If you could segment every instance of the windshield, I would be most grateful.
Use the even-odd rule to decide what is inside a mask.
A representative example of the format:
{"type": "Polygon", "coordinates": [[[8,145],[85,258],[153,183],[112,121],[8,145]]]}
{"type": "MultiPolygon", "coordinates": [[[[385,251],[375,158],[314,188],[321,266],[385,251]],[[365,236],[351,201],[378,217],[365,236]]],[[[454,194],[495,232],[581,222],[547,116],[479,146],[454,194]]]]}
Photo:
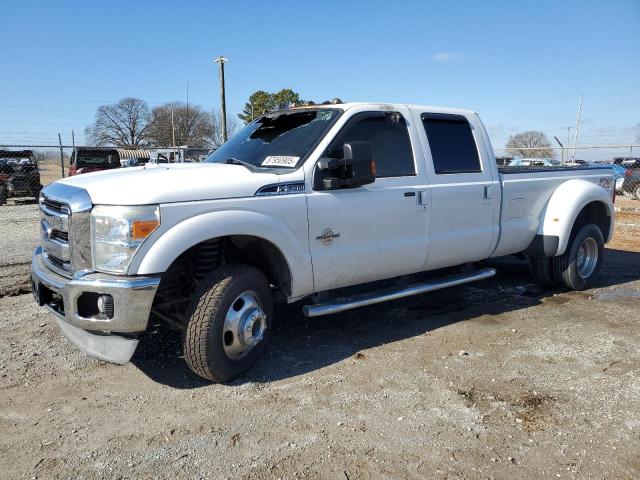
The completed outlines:
{"type": "Polygon", "coordinates": [[[204,161],[215,163],[231,163],[237,161],[257,167],[270,168],[293,168],[297,166],[300,160],[305,157],[326,132],[340,113],[337,109],[307,109],[295,111],[280,112],[259,118],[235,134],[225,143],[204,161]]]}

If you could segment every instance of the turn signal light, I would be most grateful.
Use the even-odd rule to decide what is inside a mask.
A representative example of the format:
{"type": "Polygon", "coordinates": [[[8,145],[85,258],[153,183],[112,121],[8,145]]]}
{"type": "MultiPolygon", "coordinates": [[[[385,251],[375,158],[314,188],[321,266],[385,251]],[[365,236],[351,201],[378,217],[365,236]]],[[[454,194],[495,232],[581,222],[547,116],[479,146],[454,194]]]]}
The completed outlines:
{"type": "Polygon", "coordinates": [[[151,220],[134,220],[132,224],[132,237],[138,240],[142,240],[148,237],[155,229],[159,227],[160,223],[156,218],[151,220]]]}

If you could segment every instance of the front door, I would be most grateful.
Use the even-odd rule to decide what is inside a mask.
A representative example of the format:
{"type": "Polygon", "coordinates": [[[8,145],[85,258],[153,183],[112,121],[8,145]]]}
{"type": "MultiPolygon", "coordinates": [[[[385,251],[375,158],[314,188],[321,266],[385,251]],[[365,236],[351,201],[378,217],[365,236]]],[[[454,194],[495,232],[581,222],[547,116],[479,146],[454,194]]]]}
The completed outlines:
{"type": "Polygon", "coordinates": [[[375,183],[355,188],[323,191],[315,190],[308,194],[309,243],[313,266],[315,291],[322,291],[396,276],[421,270],[426,260],[429,246],[429,234],[428,209],[425,205],[426,177],[422,151],[408,109],[397,111],[360,112],[353,115],[345,124],[328,147],[326,155],[335,157],[345,143],[355,141],[366,141],[370,143],[377,170],[375,183]]]}

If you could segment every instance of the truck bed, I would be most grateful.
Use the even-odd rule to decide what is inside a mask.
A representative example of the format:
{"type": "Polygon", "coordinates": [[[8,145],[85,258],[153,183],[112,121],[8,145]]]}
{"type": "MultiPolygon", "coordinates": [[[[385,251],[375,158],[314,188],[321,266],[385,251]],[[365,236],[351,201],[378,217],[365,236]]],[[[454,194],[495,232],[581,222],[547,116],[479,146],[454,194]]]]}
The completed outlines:
{"type": "Polygon", "coordinates": [[[573,179],[582,179],[598,184],[603,176],[612,176],[611,168],[607,166],[563,166],[555,167],[533,166],[520,166],[512,167],[498,167],[502,192],[502,197],[500,213],[500,221],[501,229],[499,242],[492,256],[498,256],[507,255],[523,251],[528,247],[539,227],[546,207],[550,198],[560,185],[573,179]]]}

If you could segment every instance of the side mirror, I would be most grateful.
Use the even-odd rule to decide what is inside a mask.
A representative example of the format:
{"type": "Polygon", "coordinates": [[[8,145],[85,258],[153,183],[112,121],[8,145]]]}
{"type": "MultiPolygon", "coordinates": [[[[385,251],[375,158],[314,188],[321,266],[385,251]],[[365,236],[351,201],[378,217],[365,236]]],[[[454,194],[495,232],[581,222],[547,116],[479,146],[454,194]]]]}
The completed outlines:
{"type": "Polygon", "coordinates": [[[369,143],[362,141],[354,141],[343,145],[343,157],[339,159],[337,158],[326,158],[319,160],[317,165],[316,184],[316,188],[324,190],[333,190],[343,188],[350,188],[373,183],[375,180],[375,164],[369,143]]]}

